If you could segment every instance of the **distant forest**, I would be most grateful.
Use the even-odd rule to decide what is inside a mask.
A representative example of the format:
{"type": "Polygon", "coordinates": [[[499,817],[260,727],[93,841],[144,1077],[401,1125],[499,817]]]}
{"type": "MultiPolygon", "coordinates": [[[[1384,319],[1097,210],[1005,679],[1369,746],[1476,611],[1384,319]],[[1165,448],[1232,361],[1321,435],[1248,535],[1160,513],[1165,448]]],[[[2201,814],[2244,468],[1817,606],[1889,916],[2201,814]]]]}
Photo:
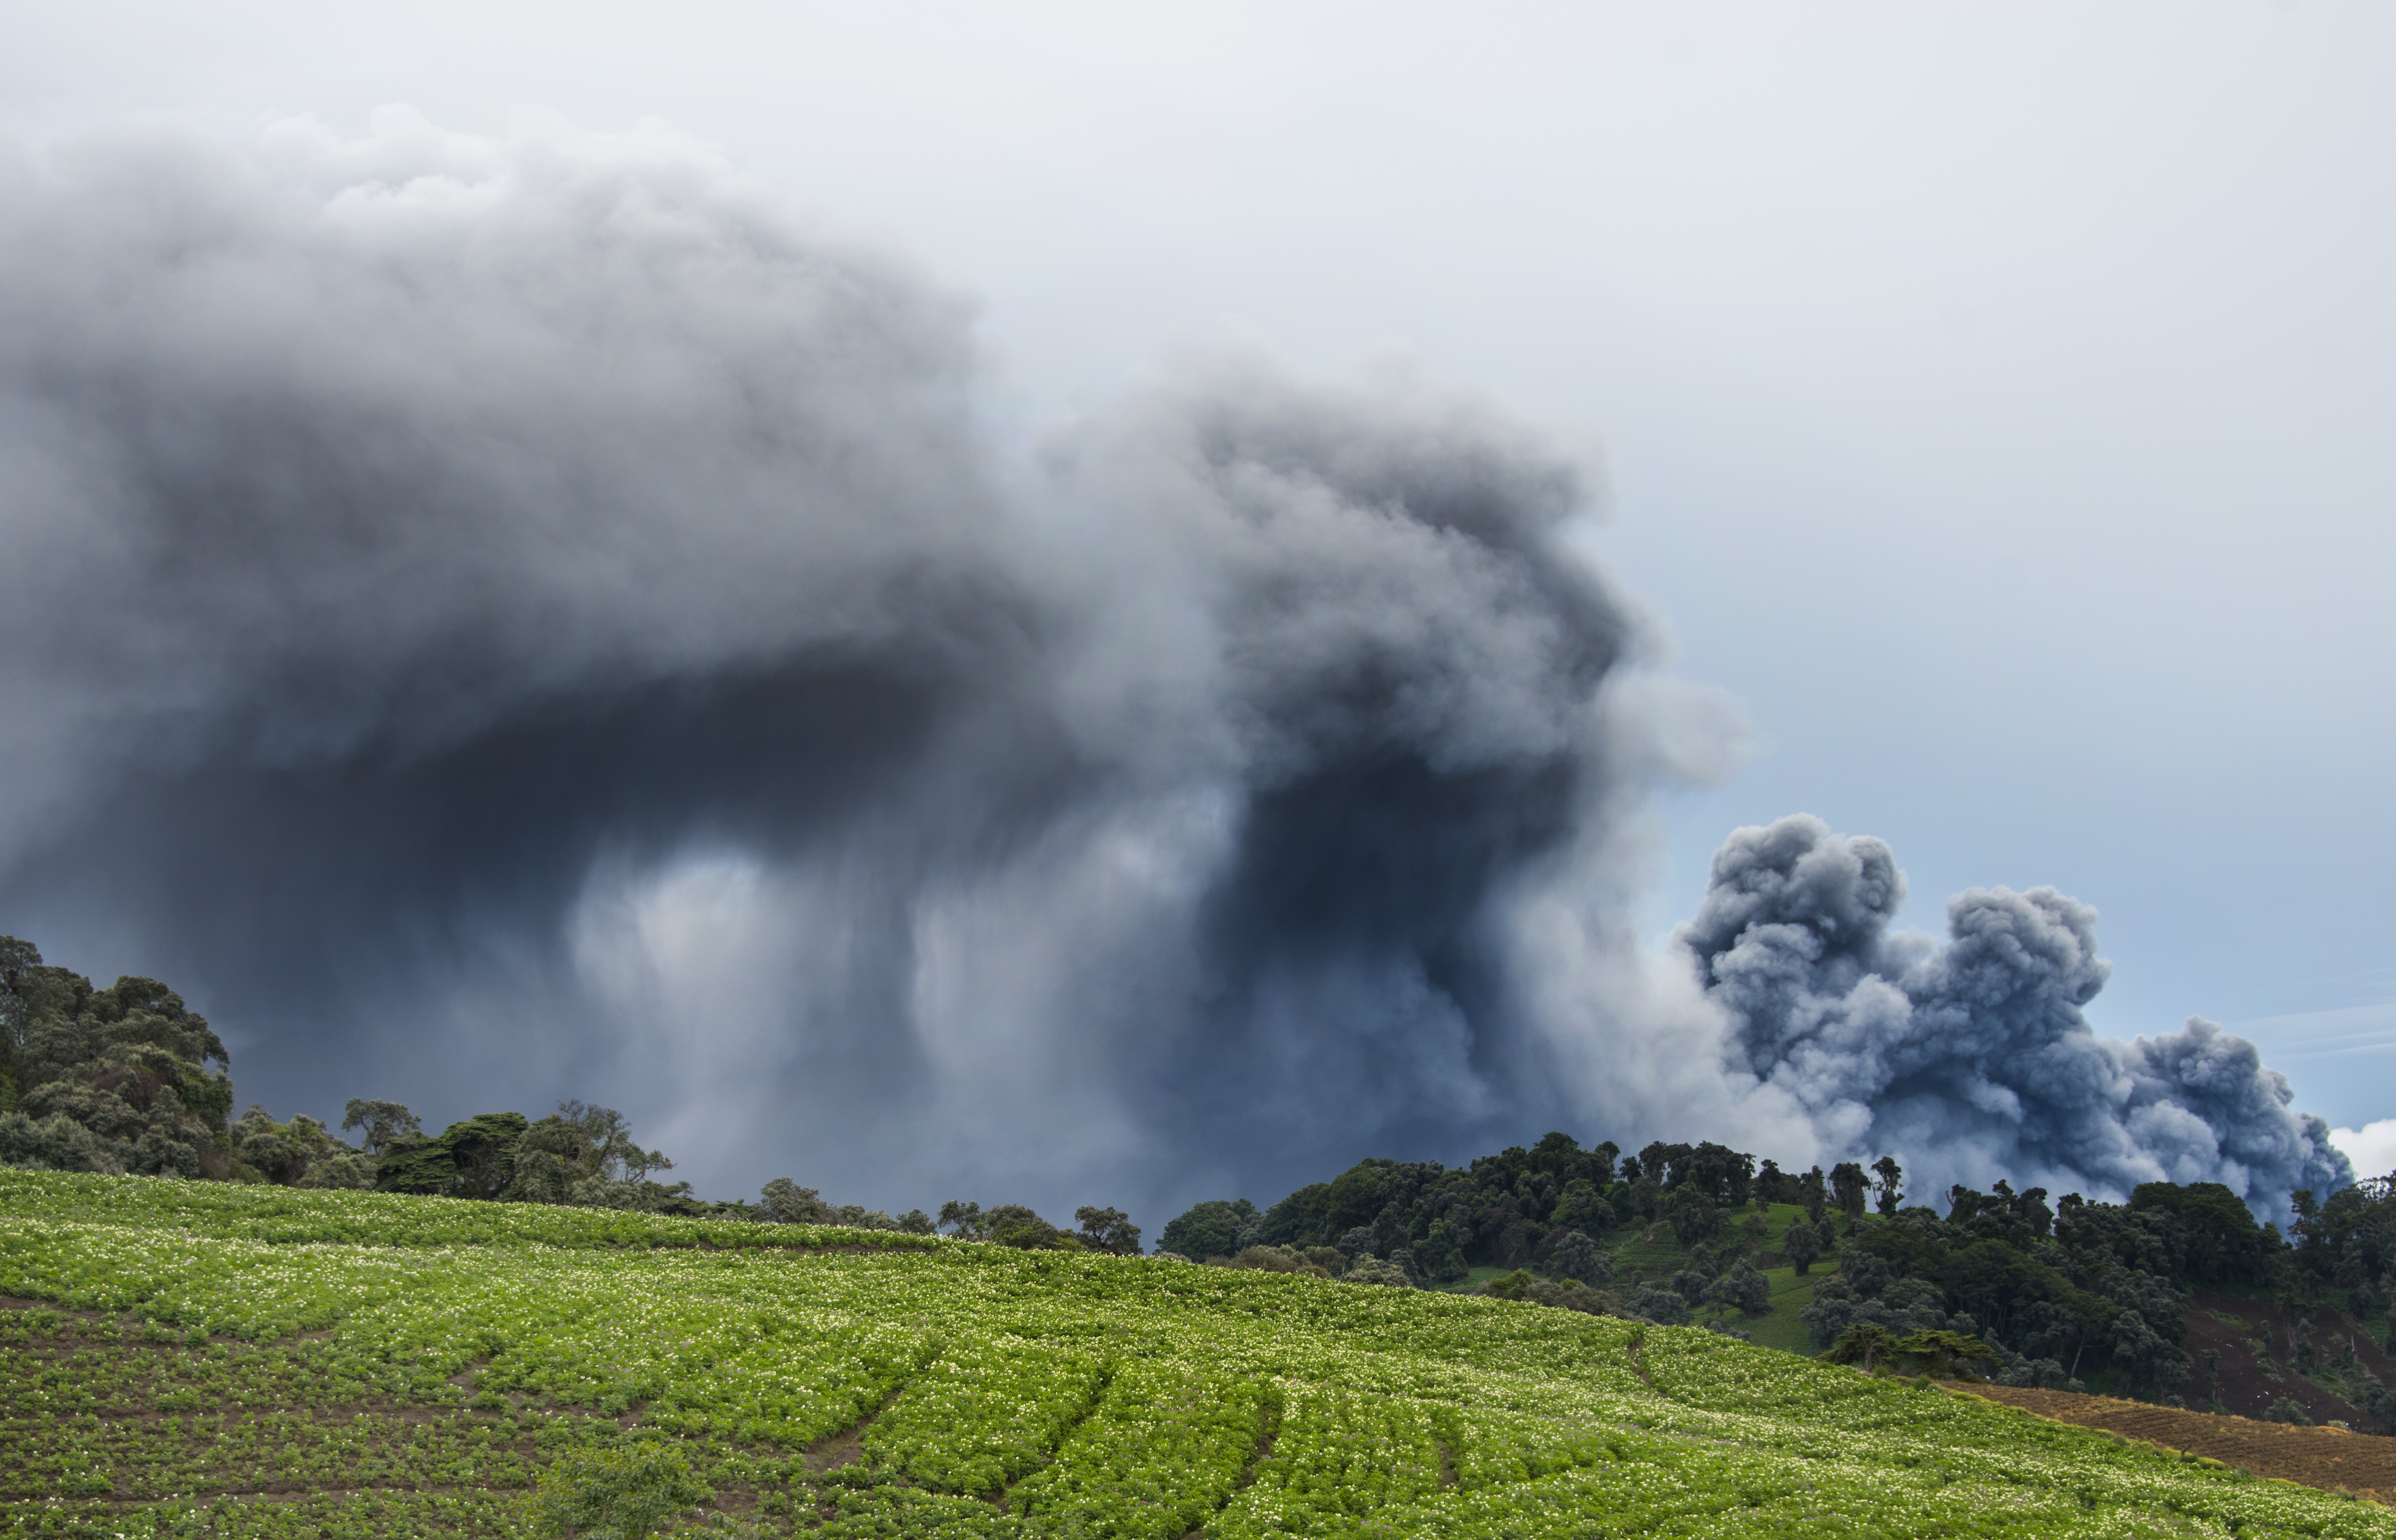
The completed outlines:
{"type": "Polygon", "coordinates": [[[1140,1250],[1139,1231],[1119,1209],[1082,1207],[1070,1232],[1022,1205],[949,1201],[937,1221],[919,1209],[898,1216],[855,1205],[836,1205],[786,1176],[765,1183],[756,1201],[704,1202],[686,1184],[659,1181],[674,1164],[663,1152],[642,1148],[619,1112],[570,1100],[539,1119],[514,1111],[481,1113],[428,1135],[407,1107],[385,1100],[351,1098],[339,1131],[303,1114],[281,1122],[255,1104],[236,1118],[229,1053],[206,1021],[160,981],[127,976],[105,989],[65,968],[46,964],[33,943],[0,936],[0,1165],[584,1206],[953,1235],[1028,1249],[1140,1250]]]}
{"type": "MultiPolygon", "coordinates": [[[[1246,1199],[1201,1201],[1165,1226],[1158,1254],[1195,1263],[1307,1273],[1391,1287],[1458,1287],[1484,1268],[1481,1291],[1564,1308],[1678,1323],[1704,1306],[1758,1318],[1772,1310],[1766,1269],[1829,1268],[1802,1313],[1812,1345],[1839,1360],[1933,1362],[2015,1385],[2077,1388],[2086,1374],[2169,1404],[2215,1404],[2218,1372],[2183,1351],[2191,1291],[2199,1287],[2342,1308],[2396,1348],[2396,1182],[2385,1176],[2326,1195],[2296,1191],[2290,1232],[2256,1221],[2240,1199],[2220,1184],[2142,1184],[2120,1205],[2031,1188],[1949,1189],[1944,1213],[1910,1201],[1893,1157],[1793,1173],[1718,1144],[1652,1143],[1633,1154],[1560,1133],[1455,1167],[1374,1158],[1260,1210],[1246,1199]],[[1671,1280],[1615,1292],[1616,1252],[1632,1237],[1668,1235],[1687,1255],[1671,1280]]],[[[404,1105],[353,1098],[339,1131],[301,1114],[280,1122],[254,1105],[236,1118],[229,1054],[206,1021],[159,981],[126,976],[103,990],[15,938],[0,937],[0,1164],[899,1229],[1027,1248],[1140,1253],[1141,1232],[1120,1209],[1082,1207],[1070,1231],[1024,1206],[949,1200],[936,1215],[837,1206],[786,1176],[766,1183],[754,1201],[702,1202],[613,1110],[569,1100],[546,1116],[485,1112],[429,1135],[404,1105]]],[[[2281,1350],[2298,1371],[2343,1376],[2351,1401],[2396,1433],[2396,1401],[2346,1345],[2294,1334],[2281,1350]]]]}
{"type": "MultiPolygon", "coordinates": [[[[2384,1176],[2326,1196],[2296,1191],[2292,1234],[2257,1222],[2243,1201],[2221,1184],[2142,1184],[2120,1205],[2000,1183],[1989,1193],[1956,1186],[1944,1194],[1947,1213],[1909,1201],[1894,1158],[1791,1173],[1721,1145],[1654,1143],[1629,1156],[1609,1141],[1588,1150],[1564,1133],[1460,1166],[1370,1159],[1261,1210],[1244,1199],[1201,1201],[1163,1228],[1163,1249],[1195,1260],[1298,1271],[1334,1258],[1378,1257],[1419,1286],[1455,1285],[1479,1269],[1514,1269],[1480,1285],[1484,1293],[1680,1324],[1702,1305],[1724,1305],[1751,1319],[1773,1309],[1764,1270],[1831,1265],[1802,1312],[1811,1344],[1842,1361],[1932,1364],[2018,1386],[2072,1388],[2102,1370],[2116,1388],[2175,1405],[2218,1406],[2218,1367],[2182,1352],[2192,1290],[2202,1288],[2346,1309],[2396,1353],[2396,1183],[2384,1176]],[[1667,1283],[1646,1282],[1625,1297],[1612,1291],[1616,1249],[1641,1233],[1669,1233],[1690,1259],[1667,1283]],[[1804,1211],[1767,1243],[1772,1204],[1804,1211]]],[[[2396,1432],[2396,1401],[2357,1357],[2354,1341],[2314,1340],[2307,1327],[2277,1348],[2298,1373],[2326,1372],[2389,1432],[2396,1432]]]]}

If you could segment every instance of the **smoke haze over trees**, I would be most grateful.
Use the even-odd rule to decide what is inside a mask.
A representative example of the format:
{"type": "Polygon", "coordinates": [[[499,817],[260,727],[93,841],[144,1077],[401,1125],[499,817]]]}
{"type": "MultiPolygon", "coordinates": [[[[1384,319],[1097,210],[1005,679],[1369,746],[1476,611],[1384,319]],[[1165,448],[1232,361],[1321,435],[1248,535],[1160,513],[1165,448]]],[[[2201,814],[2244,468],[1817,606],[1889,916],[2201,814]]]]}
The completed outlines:
{"type": "MultiPolygon", "coordinates": [[[[396,118],[362,141],[286,125],[241,155],[153,134],[95,139],[0,164],[0,863],[9,927],[153,960],[231,1023],[265,1102],[324,1108],[369,1083],[410,1101],[548,1104],[564,1065],[725,1188],[796,1168],[885,1204],[976,1180],[1061,1213],[1091,1198],[1158,1205],[1391,1149],[1454,1156],[1561,1122],[1648,1138],[1730,1135],[1798,1166],[1893,1150],[1932,1181],[2009,1175],[2118,1195],[2145,1179],[2219,1180],[2253,1201],[2343,1180],[2343,1165],[2247,1047],[2202,1025],[2131,1045],[2096,1041],[2077,1013],[2102,978],[2088,909],[2045,891],[1959,897],[1950,946],[1894,934],[1894,857],[1803,819],[1734,836],[1700,916],[1660,961],[1637,940],[1644,794],[1735,758],[1736,724],[1710,697],[1657,675],[1650,629],[1588,553],[1598,495],[1587,468],[1493,404],[1400,371],[1326,387],[1244,357],[1184,361],[1022,455],[989,432],[970,307],[908,261],[825,231],[691,145],[659,136],[471,139],[396,118]]],[[[166,1151],[204,1090],[161,1062],[123,1145],[166,1151]]],[[[555,1184],[646,1178],[560,1149],[555,1184]]],[[[427,1182],[482,1180],[464,1134],[427,1182]]],[[[206,1079],[206,1044],[152,1043],[206,1079]]]]}

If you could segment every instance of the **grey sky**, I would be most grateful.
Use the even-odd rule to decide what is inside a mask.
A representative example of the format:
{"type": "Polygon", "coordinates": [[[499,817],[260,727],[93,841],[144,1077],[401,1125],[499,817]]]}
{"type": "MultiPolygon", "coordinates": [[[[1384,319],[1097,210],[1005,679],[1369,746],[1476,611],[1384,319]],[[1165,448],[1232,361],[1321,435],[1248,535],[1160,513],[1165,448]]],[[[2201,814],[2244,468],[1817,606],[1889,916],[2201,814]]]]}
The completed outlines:
{"type": "Polygon", "coordinates": [[[1180,344],[1250,341],[1309,369],[1398,351],[1601,450],[1613,498],[1601,553],[1677,639],[1676,670],[1736,696],[1753,723],[1755,755],[1720,789],[1673,799],[1647,924],[1657,936],[1697,906],[1708,855],[1729,829],[1803,810],[1891,843],[1911,881],[1906,923],[1936,929],[1947,895],[1973,885],[2050,883],[2096,908],[2113,977],[2088,1013],[2100,1032],[2167,1033],[2193,1012],[2250,1030],[2309,1109],[2347,1126],[2396,1114],[2396,911],[2385,768],[2396,745],[2389,428],[2396,400],[2395,17],[2366,6],[1190,7],[1174,18],[1106,7],[117,5],[72,6],[0,5],[0,123],[31,136],[137,115],[246,138],[264,119],[306,113],[346,134],[394,101],[458,131],[504,132],[511,111],[552,111],[596,130],[659,117],[979,297],[995,372],[1023,433],[1109,402],[1180,344]]]}

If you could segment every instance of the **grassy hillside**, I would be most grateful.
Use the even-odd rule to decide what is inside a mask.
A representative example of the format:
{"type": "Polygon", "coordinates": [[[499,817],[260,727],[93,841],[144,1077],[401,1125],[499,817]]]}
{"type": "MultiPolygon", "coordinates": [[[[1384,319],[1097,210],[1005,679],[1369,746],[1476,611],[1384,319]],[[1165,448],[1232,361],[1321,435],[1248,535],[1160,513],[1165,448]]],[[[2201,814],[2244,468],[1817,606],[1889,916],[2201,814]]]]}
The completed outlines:
{"type": "MultiPolygon", "coordinates": [[[[1815,1351],[1799,1317],[1812,1301],[1815,1286],[1836,1268],[1835,1256],[1817,1260],[1802,1278],[1790,1265],[1759,1268],[1771,1285],[1771,1311],[1757,1318],[1718,1306],[1707,1307],[1698,1319],[1714,1320],[1750,1335],[1759,1344],[1806,1354],[1815,1351]]],[[[1644,1281],[1669,1284],[1674,1274],[1693,1265],[1693,1254],[1675,1240],[1669,1225],[1660,1222],[1617,1230],[1605,1239],[1616,1251],[1617,1272],[1612,1286],[1626,1298],[1644,1281]]],[[[1749,1214],[1754,1224],[1732,1227],[1733,1239],[1754,1242],[1763,1257],[1777,1256],[1787,1228],[1804,1219],[1805,1210],[1800,1205],[1774,1203],[1749,1214]]]]}
{"type": "MultiPolygon", "coordinates": [[[[1816,1261],[1808,1273],[1801,1277],[1790,1265],[1758,1268],[1771,1285],[1771,1310],[1758,1317],[1717,1304],[1700,1307],[1692,1319],[1697,1323],[1717,1322],[1748,1335],[1758,1344],[1810,1355],[1816,1351],[1801,1319],[1818,1283],[1837,1268],[1835,1255],[1816,1261]]],[[[1617,1269],[1608,1286],[1626,1299],[1644,1281],[1669,1286],[1674,1275],[1696,1265],[1691,1249],[1678,1242],[1667,1222],[1642,1222],[1606,1231],[1602,1241],[1615,1255],[1617,1269]]],[[[1804,1220],[1805,1210],[1800,1205],[1772,1204],[1753,1213],[1759,1221],[1750,1228],[1737,1228],[1717,1244],[1724,1250],[1731,1242],[1752,1242],[1756,1260],[1773,1260],[1789,1225],[1804,1220]]],[[[1471,1293],[1509,1273],[1510,1269],[1480,1266],[1444,1288],[1448,1293],[1471,1293]]]]}
{"type": "Polygon", "coordinates": [[[1492,1300],[1098,1255],[1026,1253],[913,1237],[383,1196],[0,1171],[0,1291],[10,1346],[0,1383],[0,1534],[379,1536],[524,1533],[524,1494],[548,1465],[578,1451],[678,1452],[713,1495],[709,1509],[769,1533],[927,1536],[1444,1535],[1745,1534],[2396,1536],[2388,1510],[2125,1445],[2105,1435],[1712,1336],[1492,1300]]]}

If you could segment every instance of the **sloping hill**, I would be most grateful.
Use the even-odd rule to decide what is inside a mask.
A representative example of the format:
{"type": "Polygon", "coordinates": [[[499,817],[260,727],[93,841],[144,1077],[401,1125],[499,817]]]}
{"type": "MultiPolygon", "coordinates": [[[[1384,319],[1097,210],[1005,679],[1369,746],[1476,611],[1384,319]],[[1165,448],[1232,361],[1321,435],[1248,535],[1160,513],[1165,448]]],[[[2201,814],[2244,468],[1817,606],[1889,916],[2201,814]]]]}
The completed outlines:
{"type": "MultiPolygon", "coordinates": [[[[1774,1203],[1762,1206],[1715,1244],[1722,1255],[1745,1255],[1770,1283],[1770,1310],[1757,1317],[1719,1305],[1700,1306],[1693,1320],[1718,1321],[1764,1345],[1809,1354],[1816,1350],[1800,1318],[1821,1281],[1837,1269],[1835,1254],[1817,1262],[1803,1275],[1782,1255],[1782,1241],[1790,1225],[1804,1221],[1806,1211],[1800,1205],[1774,1203]]],[[[1617,1273],[1612,1287],[1627,1300],[1643,1282],[1669,1286],[1675,1276],[1697,1263],[1693,1250],[1675,1240],[1669,1223],[1653,1222],[1618,1228],[1604,1238],[1616,1253],[1617,1273]]]]}
{"type": "Polygon", "coordinates": [[[2280,1401],[2293,1401],[2319,1424],[2337,1419],[2368,1428],[2363,1387],[2396,1381],[2396,1361],[2356,1318],[2327,1302],[2306,1308],[2271,1298],[2239,1297],[2199,1290],[2187,1315],[2190,1333],[2182,1346],[2198,1366],[2187,1387],[2187,1401],[2199,1407],[2214,1397],[2229,1411],[2253,1417],[2280,1401]]]}
{"type": "Polygon", "coordinates": [[[2327,1490],[2344,1489],[2384,1502],[2396,1495],[2396,1439],[2362,1435],[2337,1427],[2295,1426],[2238,1416],[2201,1413],[2098,1396],[2017,1387],[1959,1385],[1949,1387],[1959,1393],[1976,1395],[2061,1421],[2109,1430],[2167,1448],[2327,1490]]]}
{"type": "Polygon", "coordinates": [[[1005,1249],[870,1232],[646,1218],[574,1210],[0,1171],[0,1293],[11,1303],[0,1432],[0,1534],[393,1535],[521,1533],[522,1494],[550,1461],[645,1431],[686,1454],[724,1511],[771,1533],[921,1536],[1364,1534],[2206,1534],[2396,1536],[2389,1510],[2120,1444],[2101,1434],[1712,1336],[1526,1305],[1146,1260],[1005,1249]]]}

